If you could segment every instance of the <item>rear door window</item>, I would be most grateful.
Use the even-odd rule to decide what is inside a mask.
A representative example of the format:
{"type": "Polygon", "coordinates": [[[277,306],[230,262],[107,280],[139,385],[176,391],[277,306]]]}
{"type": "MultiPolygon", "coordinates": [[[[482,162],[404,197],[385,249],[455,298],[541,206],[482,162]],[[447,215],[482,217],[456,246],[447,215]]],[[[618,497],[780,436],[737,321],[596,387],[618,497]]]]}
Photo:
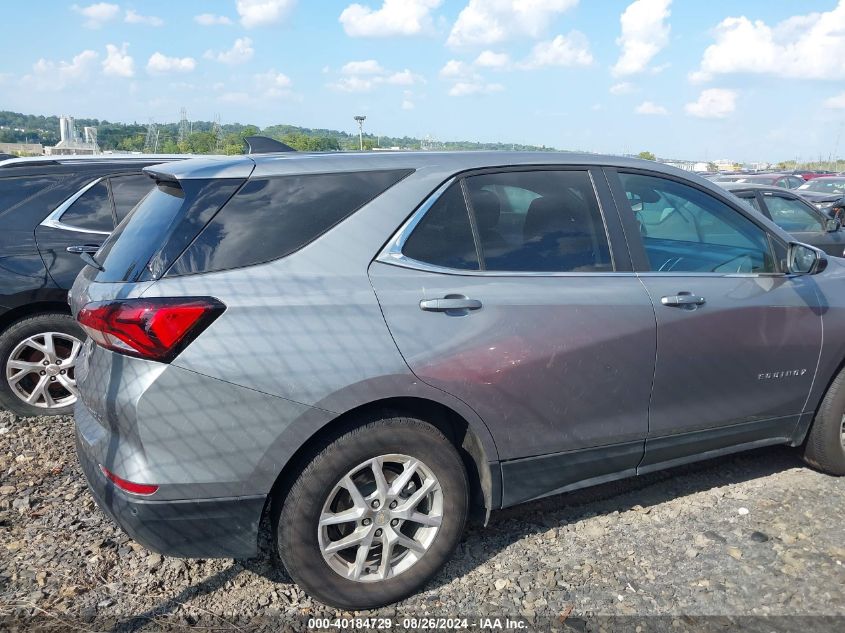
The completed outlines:
{"type": "Polygon", "coordinates": [[[780,227],[789,232],[820,232],[824,230],[821,218],[817,217],[815,213],[799,200],[773,195],[766,195],[765,200],[771,218],[780,227]]]}
{"type": "Polygon", "coordinates": [[[110,183],[115,209],[116,223],[119,224],[128,214],[155,186],[155,181],[151,178],[142,174],[134,174],[136,175],[119,176],[110,178],[110,183]]]}
{"type": "Polygon", "coordinates": [[[108,233],[114,229],[114,224],[111,199],[106,181],[100,181],[86,191],[62,214],[60,221],[69,227],[90,231],[108,233]]]}
{"type": "Polygon", "coordinates": [[[175,275],[222,270],[253,265],[281,258],[303,247],[377,197],[408,175],[411,170],[385,170],[381,171],[349,172],[282,176],[249,180],[214,217],[169,271],[167,275],[175,275]]]}
{"type": "Polygon", "coordinates": [[[589,173],[581,170],[533,170],[496,173],[467,177],[466,182],[482,253],[484,270],[496,271],[569,272],[599,272],[612,270],[609,242],[589,173]]]}

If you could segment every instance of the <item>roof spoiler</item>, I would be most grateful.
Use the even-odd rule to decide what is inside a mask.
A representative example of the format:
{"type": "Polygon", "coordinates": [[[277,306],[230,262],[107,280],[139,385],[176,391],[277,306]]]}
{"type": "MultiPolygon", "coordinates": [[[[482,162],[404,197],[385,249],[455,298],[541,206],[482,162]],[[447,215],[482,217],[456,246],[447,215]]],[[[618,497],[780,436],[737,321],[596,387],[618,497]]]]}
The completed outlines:
{"type": "Polygon", "coordinates": [[[293,148],[277,140],[264,136],[249,136],[244,139],[248,149],[247,154],[259,154],[283,152],[293,152],[298,151],[293,148]]]}

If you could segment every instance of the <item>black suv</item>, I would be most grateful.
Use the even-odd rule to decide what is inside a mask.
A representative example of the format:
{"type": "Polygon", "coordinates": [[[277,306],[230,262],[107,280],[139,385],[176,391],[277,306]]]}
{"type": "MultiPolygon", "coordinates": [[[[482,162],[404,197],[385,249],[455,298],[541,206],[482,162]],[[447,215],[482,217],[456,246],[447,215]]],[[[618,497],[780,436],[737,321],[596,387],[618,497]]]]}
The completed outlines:
{"type": "Polygon", "coordinates": [[[66,294],[84,263],[76,252],[94,252],[137,203],[154,187],[155,183],[141,172],[144,167],[176,159],[171,156],[122,155],[118,156],[29,158],[0,161],[0,367],[3,373],[0,382],[0,405],[21,415],[69,414],[77,396],[73,364],[85,335],[70,315],[66,294]]]}

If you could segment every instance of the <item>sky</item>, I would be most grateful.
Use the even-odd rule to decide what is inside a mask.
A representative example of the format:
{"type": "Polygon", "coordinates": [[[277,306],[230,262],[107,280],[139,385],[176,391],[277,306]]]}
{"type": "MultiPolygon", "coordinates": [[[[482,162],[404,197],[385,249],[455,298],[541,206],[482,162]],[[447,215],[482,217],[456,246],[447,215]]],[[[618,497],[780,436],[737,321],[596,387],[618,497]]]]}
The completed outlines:
{"type": "Polygon", "coordinates": [[[135,0],[126,2],[4,1],[0,64],[0,109],[36,114],[63,114],[128,122],[173,122],[186,107],[189,119],[269,125],[278,123],[355,131],[354,115],[366,115],[365,129],[375,134],[531,144],[604,153],[653,152],[663,158],[699,160],[816,160],[845,152],[845,0],[358,0],[135,0]]]}

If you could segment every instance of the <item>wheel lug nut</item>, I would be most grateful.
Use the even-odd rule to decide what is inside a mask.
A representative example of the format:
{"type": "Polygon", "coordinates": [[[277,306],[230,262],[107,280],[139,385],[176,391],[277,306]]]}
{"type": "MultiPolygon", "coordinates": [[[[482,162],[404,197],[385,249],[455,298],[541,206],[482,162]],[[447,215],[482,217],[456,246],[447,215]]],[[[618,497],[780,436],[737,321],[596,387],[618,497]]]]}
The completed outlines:
{"type": "Polygon", "coordinates": [[[38,372],[40,373],[40,375],[44,376],[42,375],[46,375],[46,372],[42,370],[43,371],[38,372]]]}
{"type": "Polygon", "coordinates": [[[371,504],[371,506],[375,509],[379,507],[380,506],[380,502],[377,500],[373,500],[371,504]]]}
{"type": "Polygon", "coordinates": [[[62,359],[57,359],[56,362],[57,365],[60,365],[62,361],[60,360],[62,359]]]}
{"type": "Polygon", "coordinates": [[[43,363],[44,367],[45,366],[49,365],[49,361],[48,360],[44,360],[43,363]]]}
{"type": "Polygon", "coordinates": [[[51,376],[50,379],[50,381],[56,381],[56,377],[55,376],[51,376]]]}
{"type": "Polygon", "coordinates": [[[391,502],[389,506],[390,509],[394,509],[396,508],[398,504],[395,500],[391,502]]]}
{"type": "Polygon", "coordinates": [[[60,374],[64,375],[66,372],[66,370],[62,369],[60,372],[60,374]]]}
{"type": "Polygon", "coordinates": [[[373,521],[369,518],[365,518],[362,520],[362,524],[365,526],[369,526],[372,522],[373,521]]]}
{"type": "Polygon", "coordinates": [[[398,526],[399,524],[399,519],[392,519],[391,522],[391,526],[394,527],[398,526]]]}
{"type": "Polygon", "coordinates": [[[376,537],[380,537],[382,534],[382,528],[381,530],[380,528],[376,530],[375,535],[376,537]]]}

